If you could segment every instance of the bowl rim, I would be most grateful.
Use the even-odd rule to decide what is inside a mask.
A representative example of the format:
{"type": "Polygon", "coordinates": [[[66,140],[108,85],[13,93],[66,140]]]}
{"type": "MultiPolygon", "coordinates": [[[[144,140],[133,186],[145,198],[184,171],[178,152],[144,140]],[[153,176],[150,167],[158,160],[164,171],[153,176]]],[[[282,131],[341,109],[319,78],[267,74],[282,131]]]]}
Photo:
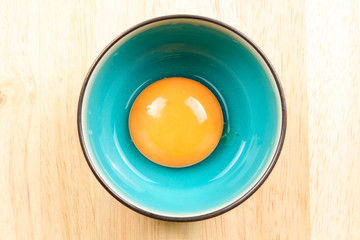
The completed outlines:
{"type": "Polygon", "coordinates": [[[81,90],[78,103],[77,116],[77,122],[78,136],[80,140],[80,144],[87,163],[95,177],[106,190],[116,199],[129,208],[141,214],[155,219],[176,222],[189,222],[203,220],[218,216],[229,211],[242,203],[255,193],[265,181],[268,177],[276,164],[283,146],[286,132],[287,118],[286,106],[284,94],[278,75],[276,73],[274,68],[266,56],[255,43],[240,31],[218,20],[198,15],[186,14],[172,14],[149,19],[133,26],[119,35],[106,46],[96,58],[89,70],[86,76],[83,84],[81,90]],[[122,198],[114,191],[110,187],[101,177],[92,162],[85,143],[82,125],[82,108],[84,96],[90,77],[98,63],[109,49],[121,39],[138,28],[152,23],[170,19],[193,19],[213,23],[231,31],[250,44],[261,57],[269,68],[275,80],[280,98],[281,106],[281,120],[282,120],[279,140],[273,157],[268,167],[260,178],[249,190],[234,201],[226,206],[205,214],[187,217],[175,217],[162,215],[150,212],[134,205],[122,198]]]}

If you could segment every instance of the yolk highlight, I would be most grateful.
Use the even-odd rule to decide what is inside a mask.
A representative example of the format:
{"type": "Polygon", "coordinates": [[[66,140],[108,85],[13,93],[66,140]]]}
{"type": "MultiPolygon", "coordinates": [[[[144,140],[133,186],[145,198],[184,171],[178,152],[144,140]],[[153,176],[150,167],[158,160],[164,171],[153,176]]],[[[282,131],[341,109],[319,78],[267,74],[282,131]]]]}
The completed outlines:
{"type": "Polygon", "coordinates": [[[129,129],[132,140],[137,148],[145,157],[158,164],[170,167],[185,167],[198,163],[207,157],[216,147],[221,137],[223,129],[223,116],[220,104],[212,92],[203,85],[193,80],[177,77],[160,80],[150,85],[141,92],[133,103],[129,116],[129,129]]]}

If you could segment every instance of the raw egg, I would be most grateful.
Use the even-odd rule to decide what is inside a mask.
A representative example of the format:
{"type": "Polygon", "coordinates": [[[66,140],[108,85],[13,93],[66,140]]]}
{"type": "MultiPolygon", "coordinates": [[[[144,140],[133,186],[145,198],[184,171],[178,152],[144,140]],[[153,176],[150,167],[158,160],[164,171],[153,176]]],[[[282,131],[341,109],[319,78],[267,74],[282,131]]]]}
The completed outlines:
{"type": "Polygon", "coordinates": [[[131,108],[129,116],[129,129],[131,138],[137,149],[148,159],[158,164],[169,167],[186,167],[197,163],[205,159],[217,146],[222,134],[223,128],[223,116],[221,107],[217,99],[209,89],[200,83],[191,79],[176,77],[162,79],[153,83],[143,90],[136,98],[131,108]]]}

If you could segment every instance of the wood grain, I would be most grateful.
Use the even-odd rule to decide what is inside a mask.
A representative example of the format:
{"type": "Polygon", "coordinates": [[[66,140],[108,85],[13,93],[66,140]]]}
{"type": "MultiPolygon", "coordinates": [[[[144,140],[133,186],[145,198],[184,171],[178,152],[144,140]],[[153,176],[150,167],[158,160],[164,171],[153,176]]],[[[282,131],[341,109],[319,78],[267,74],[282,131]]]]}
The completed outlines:
{"type": "Polygon", "coordinates": [[[308,94],[311,99],[309,103],[309,126],[312,132],[309,139],[310,161],[311,226],[314,226],[311,234],[314,238],[323,239],[329,236],[334,239],[360,239],[360,189],[359,185],[360,179],[360,88],[359,80],[360,72],[360,17],[359,13],[360,7],[360,1],[335,2],[327,7],[325,13],[323,7],[326,1],[309,1],[307,7],[307,54],[306,58],[308,79],[307,84],[308,94]]]}
{"type": "Polygon", "coordinates": [[[360,239],[360,113],[360,45],[360,1],[317,0],[271,1],[251,1],[151,0],[147,1],[83,0],[79,1],[5,0],[0,3],[0,130],[0,239],[233,239],[360,239]],[[285,145],[277,165],[265,184],[247,201],[235,209],[221,216],[205,221],[190,223],[170,223],[147,218],[124,207],[109,195],[97,181],[88,168],[78,142],[76,126],[76,111],[79,92],[86,73],[94,59],[107,43],[120,33],[138,22],[154,17],[174,13],[198,14],[221,20],[241,30],[262,48],[277,70],[285,92],[288,110],[288,125],[285,145]]]}

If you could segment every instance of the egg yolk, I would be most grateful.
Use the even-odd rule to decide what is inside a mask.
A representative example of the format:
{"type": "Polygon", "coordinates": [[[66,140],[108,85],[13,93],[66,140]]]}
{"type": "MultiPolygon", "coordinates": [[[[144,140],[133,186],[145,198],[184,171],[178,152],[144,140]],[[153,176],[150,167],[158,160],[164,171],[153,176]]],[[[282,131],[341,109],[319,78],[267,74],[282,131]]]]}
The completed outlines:
{"type": "Polygon", "coordinates": [[[207,157],[216,147],[221,137],[223,129],[223,116],[220,104],[212,92],[202,84],[193,80],[177,77],[161,79],[150,85],[141,92],[133,103],[129,116],[129,129],[132,140],[139,151],[146,157],[152,161],[161,165],[171,167],[185,167],[198,163],[207,157]]]}

